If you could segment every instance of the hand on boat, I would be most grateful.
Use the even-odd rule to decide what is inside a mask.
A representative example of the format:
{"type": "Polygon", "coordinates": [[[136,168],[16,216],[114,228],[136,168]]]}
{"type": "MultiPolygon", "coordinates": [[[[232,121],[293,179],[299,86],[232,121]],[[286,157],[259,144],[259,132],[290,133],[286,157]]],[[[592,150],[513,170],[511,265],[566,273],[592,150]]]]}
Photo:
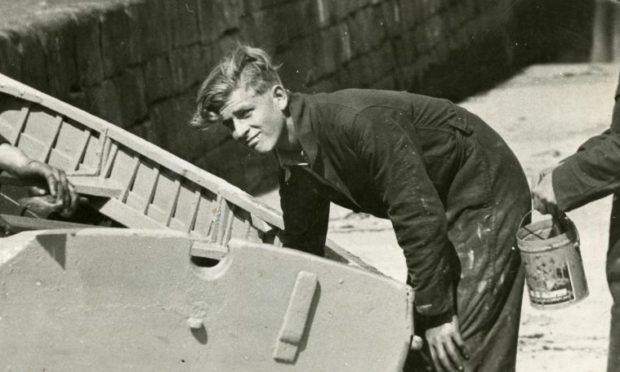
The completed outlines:
{"type": "Polygon", "coordinates": [[[29,160],[23,168],[19,170],[19,174],[20,178],[32,178],[39,177],[44,179],[50,194],[54,199],[52,204],[55,209],[60,211],[62,216],[67,217],[74,213],[78,205],[78,195],[74,187],[68,180],[64,171],[36,160],[29,160]]]}
{"type": "Polygon", "coordinates": [[[428,344],[435,369],[440,372],[444,371],[455,372],[465,371],[464,365],[464,361],[470,358],[466,347],[459,330],[459,326],[457,317],[453,316],[451,321],[426,330],[426,339],[428,344]]]}

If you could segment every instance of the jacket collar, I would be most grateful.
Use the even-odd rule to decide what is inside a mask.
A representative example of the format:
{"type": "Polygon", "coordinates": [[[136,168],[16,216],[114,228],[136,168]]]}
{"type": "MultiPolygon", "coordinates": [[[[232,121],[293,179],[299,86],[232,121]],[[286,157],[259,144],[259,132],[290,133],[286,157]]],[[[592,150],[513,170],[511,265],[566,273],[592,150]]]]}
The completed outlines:
{"type": "Polygon", "coordinates": [[[292,118],[296,136],[302,148],[303,152],[309,163],[311,168],[314,168],[317,163],[317,159],[319,151],[318,142],[316,136],[313,132],[312,124],[310,118],[310,113],[308,107],[306,95],[299,93],[289,92],[289,100],[288,109],[292,118]]]}
{"type": "Polygon", "coordinates": [[[322,157],[316,134],[320,129],[313,126],[311,119],[309,96],[304,94],[289,92],[289,103],[288,108],[292,118],[296,136],[309,163],[309,167],[312,173],[323,183],[329,185],[332,189],[336,190],[345,195],[349,202],[353,204],[357,210],[361,210],[358,204],[352,196],[348,188],[333,167],[329,159],[322,157]]]}

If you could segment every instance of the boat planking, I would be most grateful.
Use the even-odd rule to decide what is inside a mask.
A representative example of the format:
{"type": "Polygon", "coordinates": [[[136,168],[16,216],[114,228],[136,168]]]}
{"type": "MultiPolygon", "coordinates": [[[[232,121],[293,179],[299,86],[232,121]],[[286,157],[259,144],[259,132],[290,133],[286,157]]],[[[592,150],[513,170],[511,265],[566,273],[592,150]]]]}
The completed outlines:
{"type": "MultiPolygon", "coordinates": [[[[187,233],[193,239],[192,255],[218,260],[228,253],[227,243],[233,238],[281,246],[277,233],[285,227],[280,212],[258,201],[250,195],[222,179],[117,126],[8,77],[0,73],[0,134],[31,157],[64,170],[78,192],[87,197],[89,207],[122,226],[143,229],[168,229],[187,233]]],[[[3,211],[13,215],[4,217],[17,222],[16,216],[41,217],[18,202],[24,191],[17,180],[5,175],[0,178],[3,211]]],[[[329,239],[326,243],[326,257],[379,274],[378,270],[329,239]]],[[[42,227],[46,225],[32,223],[33,228],[42,227]]],[[[62,227],[62,223],[57,222],[53,227],[62,227]]],[[[23,231],[29,229],[21,225],[23,231]]]]}

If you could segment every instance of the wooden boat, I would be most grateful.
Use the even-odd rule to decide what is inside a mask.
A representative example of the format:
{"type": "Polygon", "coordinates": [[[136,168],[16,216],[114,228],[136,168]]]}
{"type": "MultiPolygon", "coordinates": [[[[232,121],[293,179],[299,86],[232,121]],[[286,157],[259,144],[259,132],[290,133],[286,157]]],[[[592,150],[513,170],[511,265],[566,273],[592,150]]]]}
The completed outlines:
{"type": "Polygon", "coordinates": [[[195,243],[190,236],[172,229],[152,230],[90,228],[78,230],[39,230],[23,232],[0,239],[0,359],[5,370],[100,371],[241,371],[255,372],[376,371],[401,372],[412,335],[412,291],[406,285],[356,268],[293,250],[232,239],[226,257],[214,266],[203,266],[187,254],[195,243]]]}
{"type": "MultiPolygon", "coordinates": [[[[116,126],[0,74],[0,134],[33,158],[63,169],[80,194],[88,196],[88,207],[122,226],[135,228],[176,230],[187,233],[194,239],[193,254],[216,260],[225,256],[228,252],[227,243],[232,237],[280,246],[276,233],[283,228],[283,221],[279,212],[257,201],[246,193],[223,180],[116,126]]],[[[61,223],[30,219],[37,215],[17,202],[24,192],[11,177],[1,176],[0,181],[0,206],[5,222],[16,231],[35,228],[76,227],[61,223]]],[[[328,239],[326,246],[326,257],[378,273],[376,269],[328,239]]]]}

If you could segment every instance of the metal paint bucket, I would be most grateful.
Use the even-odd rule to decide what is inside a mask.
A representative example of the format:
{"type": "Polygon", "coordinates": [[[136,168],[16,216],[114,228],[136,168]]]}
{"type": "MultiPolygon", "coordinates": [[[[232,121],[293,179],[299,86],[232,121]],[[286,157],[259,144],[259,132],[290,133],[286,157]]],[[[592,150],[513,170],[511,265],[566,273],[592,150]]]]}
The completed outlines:
{"type": "Polygon", "coordinates": [[[548,219],[529,224],[524,226],[522,221],[517,235],[517,243],[525,267],[526,279],[530,301],[533,307],[543,309],[561,307],[578,301],[587,297],[589,293],[581,256],[579,234],[574,224],[565,214],[558,218],[548,219]]]}

